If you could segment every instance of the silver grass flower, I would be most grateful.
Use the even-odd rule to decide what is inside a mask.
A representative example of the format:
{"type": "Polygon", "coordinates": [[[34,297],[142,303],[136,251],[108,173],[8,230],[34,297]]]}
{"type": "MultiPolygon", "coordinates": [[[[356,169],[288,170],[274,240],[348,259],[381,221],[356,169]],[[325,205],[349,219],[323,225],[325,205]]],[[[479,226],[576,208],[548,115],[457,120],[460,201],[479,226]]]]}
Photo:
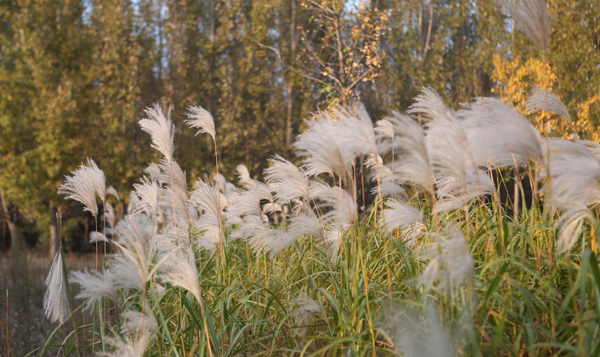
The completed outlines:
{"type": "Polygon", "coordinates": [[[107,337],[107,344],[115,349],[110,353],[101,353],[100,356],[109,357],[143,357],[148,346],[153,337],[153,333],[146,329],[142,329],[141,333],[136,333],[137,339],[135,340],[128,336],[112,338],[113,337],[107,337]]]}
{"type": "Polygon", "coordinates": [[[89,299],[84,310],[91,310],[96,302],[101,300],[103,298],[107,298],[115,302],[119,300],[119,296],[114,285],[110,272],[105,270],[102,273],[81,271],[71,273],[70,282],[78,284],[80,287],[80,291],[76,298],[79,299],[89,299]]]}
{"type": "Polygon", "coordinates": [[[410,106],[407,113],[412,114],[425,114],[429,119],[446,120],[451,120],[454,115],[453,111],[447,107],[436,91],[432,87],[421,88],[421,93],[415,98],[415,102],[410,106]]]}
{"type": "Polygon", "coordinates": [[[549,36],[551,29],[551,22],[547,13],[545,0],[521,0],[518,2],[513,1],[510,3],[506,2],[502,2],[503,7],[508,11],[516,22],[517,28],[530,38],[539,49],[546,53],[549,45],[549,36]]]}
{"type": "Polygon", "coordinates": [[[397,159],[394,163],[394,170],[393,181],[398,184],[406,184],[415,185],[432,194],[433,173],[431,169],[429,154],[425,139],[425,134],[423,130],[413,118],[393,112],[392,116],[386,119],[393,124],[396,137],[393,141],[383,141],[378,144],[378,151],[383,154],[389,152],[395,149],[397,159]]]}
{"type": "Polygon", "coordinates": [[[140,215],[136,216],[125,216],[117,225],[115,229],[115,234],[118,239],[115,243],[122,253],[134,266],[137,272],[137,277],[144,283],[150,280],[151,264],[154,260],[156,254],[157,238],[156,225],[154,225],[146,215],[140,215]]]}
{"type": "Polygon", "coordinates": [[[165,260],[158,270],[158,277],[164,282],[170,283],[171,285],[180,287],[190,292],[196,299],[201,304],[201,297],[197,271],[194,253],[185,249],[182,247],[173,246],[170,251],[168,258],[165,257],[165,260]]]}
{"type": "Polygon", "coordinates": [[[465,182],[460,185],[455,177],[448,176],[440,177],[435,180],[436,194],[438,200],[434,211],[438,213],[456,209],[464,209],[470,200],[479,197],[493,193],[495,189],[495,185],[485,170],[474,167],[468,167],[466,173],[465,182]]]}
{"type": "Polygon", "coordinates": [[[95,231],[93,231],[89,233],[89,243],[106,242],[108,242],[108,238],[103,233],[95,231]]]}
{"type": "Polygon", "coordinates": [[[177,219],[184,218],[185,220],[192,215],[197,215],[196,210],[189,204],[188,199],[188,195],[187,191],[183,190],[176,186],[176,187],[173,191],[170,187],[166,187],[161,190],[160,206],[161,205],[166,208],[165,212],[169,217],[171,219],[177,219]],[[174,211],[177,217],[172,217],[174,211]]]}
{"type": "MultiPolygon", "coordinates": [[[[158,180],[158,179],[161,174],[161,170],[160,166],[156,163],[152,163],[147,167],[145,168],[143,172],[150,175],[152,178],[158,180]]],[[[161,185],[165,182],[159,182],[161,185]]]]}
{"type": "Polygon", "coordinates": [[[104,233],[105,235],[109,235],[113,233],[113,230],[116,224],[116,216],[115,211],[113,207],[110,203],[106,202],[103,206],[103,215],[107,224],[106,230],[104,233]]]}
{"type": "Polygon", "coordinates": [[[199,129],[195,135],[206,133],[210,135],[214,142],[216,135],[214,121],[213,116],[206,110],[199,106],[189,106],[186,115],[189,119],[184,121],[191,127],[199,129]]]}
{"type": "Polygon", "coordinates": [[[88,165],[86,169],[89,171],[89,174],[93,182],[94,188],[97,194],[100,198],[103,203],[106,201],[106,191],[105,176],[103,171],[99,169],[95,162],[91,158],[87,158],[88,165]]]}
{"type": "Polygon", "coordinates": [[[321,219],[325,227],[333,227],[336,229],[343,225],[351,224],[356,219],[356,210],[357,206],[352,196],[342,189],[338,187],[332,187],[322,182],[311,182],[310,195],[316,200],[318,205],[321,210],[330,209],[328,212],[322,215],[321,219]]]}
{"type": "Polygon", "coordinates": [[[515,110],[499,100],[494,98],[477,98],[475,103],[465,105],[464,109],[460,110],[457,114],[462,120],[462,125],[466,133],[473,160],[473,165],[497,167],[512,167],[516,164],[521,165],[525,163],[525,159],[533,159],[539,162],[543,161],[542,141],[538,131],[532,126],[528,120],[515,110]]]}
{"type": "Polygon", "coordinates": [[[586,140],[582,141],[581,142],[594,156],[600,160],[600,144],[595,142],[589,141],[584,141],[586,140]]]}
{"type": "Polygon", "coordinates": [[[423,215],[421,211],[405,203],[394,200],[388,200],[385,204],[386,208],[382,212],[385,225],[385,229],[387,233],[390,233],[398,228],[403,228],[415,222],[423,220],[423,215]]]}
{"type": "Polygon", "coordinates": [[[317,302],[312,299],[304,293],[300,293],[294,300],[294,304],[298,307],[294,311],[296,327],[297,325],[299,328],[299,336],[306,336],[307,326],[312,324],[314,320],[314,316],[322,313],[321,309],[317,302]]]}
{"type": "Polygon", "coordinates": [[[120,201],[120,198],[117,190],[112,186],[111,186],[106,190],[106,194],[109,195],[111,195],[117,199],[117,201],[120,201]]]}
{"type": "Polygon", "coordinates": [[[380,187],[373,187],[370,194],[378,196],[381,192],[382,197],[387,197],[408,199],[408,196],[406,192],[400,185],[395,182],[394,172],[390,168],[383,164],[382,158],[378,155],[368,154],[365,164],[369,170],[369,178],[371,182],[377,182],[377,175],[380,175],[380,187]]]}
{"type": "Polygon", "coordinates": [[[149,265],[142,267],[138,259],[134,255],[121,253],[114,255],[109,269],[111,278],[116,289],[125,289],[123,290],[135,289],[143,292],[146,282],[150,280],[150,276],[149,265]]]}
{"type": "Polygon", "coordinates": [[[156,178],[160,185],[161,183],[165,184],[171,188],[171,179],[175,189],[178,189],[183,191],[187,191],[187,187],[186,172],[182,170],[178,163],[174,159],[170,162],[165,159],[162,159],[158,166],[162,172],[156,178]]]}
{"type": "Polygon", "coordinates": [[[267,186],[260,182],[256,182],[256,186],[245,191],[240,191],[238,195],[229,200],[230,208],[229,206],[229,211],[232,216],[239,216],[241,217],[251,215],[255,215],[259,216],[263,214],[261,207],[261,201],[271,203],[273,203],[273,198],[267,186]]]}
{"type": "MultiPolygon", "coordinates": [[[[550,179],[551,197],[552,203],[554,208],[564,210],[572,208],[588,207],[599,202],[596,193],[599,187],[600,175],[600,160],[585,146],[579,141],[571,141],[563,139],[553,138],[549,139],[550,149],[550,172],[552,177],[550,179]]],[[[546,177],[547,175],[544,170],[539,177],[546,177]]]]}
{"type": "Polygon", "coordinates": [[[424,234],[427,229],[426,225],[419,221],[415,221],[401,229],[401,235],[402,239],[407,247],[409,248],[413,247],[416,243],[418,238],[424,234]]]}
{"type": "Polygon", "coordinates": [[[43,304],[45,315],[53,323],[58,322],[63,323],[65,319],[69,316],[70,312],[67,289],[68,288],[65,276],[63,257],[59,250],[56,254],[46,280],[45,282],[46,288],[43,304]]]}
{"type": "Polygon", "coordinates": [[[275,193],[274,197],[283,204],[291,201],[295,199],[309,200],[309,181],[306,175],[297,167],[292,163],[277,155],[276,155],[270,159],[272,166],[264,170],[265,180],[268,184],[269,189],[275,193]]]}
{"type": "Polygon", "coordinates": [[[259,234],[253,234],[247,238],[248,242],[257,254],[264,253],[268,253],[272,256],[275,255],[282,250],[286,248],[297,244],[296,239],[289,233],[283,230],[277,229],[272,229],[268,227],[264,227],[264,230],[259,234]]]}
{"type": "Polygon", "coordinates": [[[149,217],[154,217],[158,214],[158,209],[161,192],[158,182],[154,179],[150,180],[144,175],[141,179],[141,183],[132,185],[140,199],[140,204],[138,204],[132,214],[135,215],[145,212],[149,217]]]}
{"type": "Polygon", "coordinates": [[[556,114],[572,123],[572,119],[565,104],[553,93],[549,90],[541,86],[535,85],[524,107],[531,113],[540,111],[544,111],[555,114],[556,114]]]}
{"type": "Polygon", "coordinates": [[[374,130],[376,134],[381,136],[386,137],[393,139],[395,134],[394,128],[391,122],[386,119],[378,120],[375,124],[374,130]]]}
{"type": "Polygon", "coordinates": [[[296,149],[297,155],[304,156],[303,167],[306,176],[316,176],[325,173],[345,178],[350,176],[355,159],[360,155],[364,155],[376,152],[375,135],[372,122],[363,105],[359,104],[351,107],[338,107],[333,109],[331,113],[322,113],[316,116],[314,121],[307,121],[309,129],[298,136],[296,141],[293,145],[296,149]]]}
{"type": "Polygon", "coordinates": [[[245,188],[249,189],[255,186],[257,181],[251,178],[248,170],[246,166],[242,164],[241,164],[236,167],[236,171],[238,176],[240,185],[245,188]]]}
{"type": "Polygon", "coordinates": [[[473,262],[467,242],[461,231],[456,227],[449,227],[444,233],[448,238],[438,234],[434,235],[435,242],[427,245],[423,248],[422,257],[430,260],[427,266],[421,277],[421,284],[429,291],[436,281],[438,282],[438,289],[445,291],[453,290],[471,279],[473,272],[473,262]]]}
{"type": "Polygon", "coordinates": [[[197,239],[197,243],[198,247],[204,249],[213,250],[217,245],[222,244],[224,240],[220,232],[219,225],[219,220],[212,212],[208,212],[201,215],[194,225],[194,229],[200,233],[196,235],[197,239]]]}
{"type": "Polygon", "coordinates": [[[323,239],[324,243],[328,246],[329,253],[331,257],[332,263],[337,263],[339,260],[339,252],[340,248],[343,243],[344,237],[346,233],[350,226],[349,224],[344,224],[336,229],[332,227],[327,230],[324,235],[323,239]]]}
{"type": "Polygon", "coordinates": [[[167,113],[166,117],[157,103],[151,108],[146,108],[145,112],[148,117],[139,121],[139,124],[142,130],[150,134],[152,141],[152,147],[160,152],[169,163],[173,160],[174,144],[174,126],[170,118],[170,109],[167,113]]]}
{"type": "Polygon", "coordinates": [[[560,215],[560,219],[556,223],[556,225],[559,230],[559,237],[557,243],[558,249],[561,253],[565,253],[571,250],[579,238],[580,238],[584,220],[586,219],[594,225],[594,216],[590,210],[585,207],[576,208],[572,207],[567,210],[560,215]]]}
{"type": "Polygon", "coordinates": [[[121,334],[125,335],[128,334],[137,334],[143,330],[147,330],[153,333],[157,333],[159,329],[157,321],[155,316],[150,307],[146,305],[143,313],[138,311],[133,310],[129,310],[122,313],[123,323],[121,327],[121,334]]]}
{"type": "MultiPolygon", "coordinates": [[[[99,179],[101,171],[95,167],[86,166],[82,164],[78,169],[72,171],[72,176],[65,176],[66,178],[65,183],[59,187],[58,194],[62,194],[66,195],[66,199],[72,199],[84,204],[84,211],[88,211],[95,217],[98,215],[98,209],[96,199],[96,193],[100,190],[99,183],[99,179]]],[[[88,158],[88,163],[93,162],[88,158]]]]}
{"type": "Polygon", "coordinates": [[[195,184],[196,188],[192,193],[190,199],[190,203],[194,205],[202,210],[211,214],[216,217],[220,217],[223,206],[220,206],[220,195],[217,188],[207,183],[200,179],[198,179],[195,184]]]}
{"type": "Polygon", "coordinates": [[[298,238],[304,236],[311,236],[315,238],[319,239],[323,237],[323,229],[321,223],[319,219],[316,215],[313,210],[306,210],[306,212],[294,215],[290,218],[290,222],[288,226],[288,231],[293,238],[298,238]]]}

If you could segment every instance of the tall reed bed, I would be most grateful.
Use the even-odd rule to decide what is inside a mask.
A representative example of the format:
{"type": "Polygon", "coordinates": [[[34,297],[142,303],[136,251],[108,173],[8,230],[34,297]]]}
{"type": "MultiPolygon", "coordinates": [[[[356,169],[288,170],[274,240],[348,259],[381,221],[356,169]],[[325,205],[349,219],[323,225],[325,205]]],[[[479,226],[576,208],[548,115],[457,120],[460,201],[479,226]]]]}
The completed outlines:
{"type": "MultiPolygon", "coordinates": [[[[58,344],[64,353],[112,355],[341,355],[570,354],[591,355],[599,353],[600,273],[596,256],[597,205],[600,199],[600,144],[542,136],[521,114],[495,98],[479,98],[457,110],[447,107],[436,92],[425,87],[406,114],[395,113],[374,124],[362,105],[339,107],[315,115],[294,144],[302,163],[299,167],[281,156],[274,156],[262,182],[252,178],[244,165],[239,167],[238,187],[218,174],[209,182],[198,179],[188,188],[188,177],[174,158],[174,125],[158,106],[148,109],[141,125],[162,157],[133,187],[126,216],[117,222],[106,197],[104,174],[91,159],[68,177],[60,192],[83,203],[92,216],[105,222],[93,237],[113,246],[115,252],[101,268],[67,275],[59,251],[47,280],[48,289],[44,304],[49,319],[74,326],[69,335],[52,334],[41,354],[58,344]],[[366,214],[358,214],[357,203],[358,172],[363,161],[375,201],[366,214]],[[508,185],[517,188],[519,202],[501,202],[499,192],[508,185]],[[76,325],[72,311],[87,309],[94,317],[88,325],[76,325]],[[286,221],[275,225],[271,218],[283,208],[290,208],[286,221]],[[525,173],[534,192],[525,192],[520,177],[525,173]],[[77,297],[70,294],[72,284],[80,286],[77,297]],[[501,172],[502,182],[494,181],[492,172],[501,172]],[[97,195],[102,199],[102,210],[98,210],[97,195]]],[[[200,107],[189,108],[188,125],[210,135],[215,144],[215,165],[219,168],[217,136],[212,116],[200,107]]],[[[555,113],[567,121],[562,102],[548,91],[536,87],[530,99],[531,110],[555,113]]]]}

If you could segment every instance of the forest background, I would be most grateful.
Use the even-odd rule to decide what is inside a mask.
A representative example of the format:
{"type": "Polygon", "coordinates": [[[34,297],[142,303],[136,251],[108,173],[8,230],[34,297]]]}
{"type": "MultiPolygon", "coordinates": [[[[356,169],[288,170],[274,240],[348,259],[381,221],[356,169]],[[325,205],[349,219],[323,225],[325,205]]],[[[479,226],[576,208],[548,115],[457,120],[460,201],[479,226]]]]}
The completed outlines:
{"type": "MultiPolygon", "coordinates": [[[[596,0],[550,0],[547,6],[553,25],[545,41],[552,38],[544,52],[520,32],[497,0],[381,0],[377,1],[309,0],[158,0],[138,1],[116,0],[0,0],[0,250],[14,252],[29,247],[53,255],[58,247],[57,212],[62,225],[63,247],[72,251],[92,251],[87,238],[94,225],[73,201],[66,201],[56,193],[65,176],[89,156],[95,160],[122,198],[113,204],[123,212],[131,185],[157,156],[137,124],[144,116],[144,108],[156,103],[172,109],[172,118],[176,126],[176,160],[188,170],[188,177],[213,177],[212,145],[208,138],[194,138],[194,131],[182,129],[186,107],[199,104],[213,114],[220,141],[219,153],[223,176],[234,181],[236,165],[244,163],[257,178],[274,152],[293,160],[292,142],[312,113],[343,102],[362,101],[375,121],[395,110],[404,111],[423,86],[432,87],[454,108],[476,96],[496,96],[520,108],[535,83],[548,88],[566,103],[582,139],[600,140],[600,2],[596,0]]],[[[555,126],[550,129],[559,136],[565,128],[555,126]]]]}

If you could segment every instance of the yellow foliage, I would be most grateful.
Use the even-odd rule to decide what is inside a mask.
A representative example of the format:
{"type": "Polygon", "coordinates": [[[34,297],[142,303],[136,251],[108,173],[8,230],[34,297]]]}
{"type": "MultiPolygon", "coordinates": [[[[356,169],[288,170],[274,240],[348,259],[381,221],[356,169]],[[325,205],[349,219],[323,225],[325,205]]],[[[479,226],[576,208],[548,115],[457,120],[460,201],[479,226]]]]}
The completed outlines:
{"type": "MultiPolygon", "coordinates": [[[[552,91],[553,86],[557,79],[549,64],[545,63],[540,59],[530,58],[524,60],[517,58],[507,59],[497,55],[493,58],[494,69],[491,77],[497,84],[492,90],[504,101],[514,106],[524,115],[528,114],[524,106],[534,85],[540,85],[552,91]]],[[[594,105],[600,105],[600,94],[597,94],[580,103],[565,103],[569,108],[574,119],[575,128],[582,138],[592,140],[596,142],[600,141],[600,133],[592,122],[590,113],[594,105]]],[[[549,135],[570,138],[573,127],[568,121],[550,113],[540,112],[529,115],[531,122],[537,129],[549,135]]]]}
{"type": "MultiPolygon", "coordinates": [[[[494,69],[492,74],[492,78],[498,85],[491,90],[499,95],[502,100],[516,107],[522,114],[527,115],[528,113],[524,106],[530,93],[534,85],[539,85],[552,91],[553,84],[556,80],[556,76],[553,72],[548,64],[539,59],[533,58],[529,58],[523,61],[517,58],[508,60],[496,54],[493,59],[494,69]]],[[[567,136],[571,133],[570,129],[571,125],[565,120],[545,112],[538,112],[530,115],[530,119],[535,127],[541,132],[551,133],[552,135],[567,136]]]]}

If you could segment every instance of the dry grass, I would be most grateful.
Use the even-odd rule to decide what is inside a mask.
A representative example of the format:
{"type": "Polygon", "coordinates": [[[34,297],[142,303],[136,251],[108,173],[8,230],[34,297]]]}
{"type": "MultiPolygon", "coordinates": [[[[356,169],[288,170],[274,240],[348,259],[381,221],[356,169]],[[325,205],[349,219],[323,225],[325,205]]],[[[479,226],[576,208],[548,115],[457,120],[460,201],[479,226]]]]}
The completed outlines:
{"type": "MultiPolygon", "coordinates": [[[[0,319],[2,323],[0,331],[0,356],[24,356],[35,351],[44,345],[55,327],[44,315],[43,306],[43,298],[45,290],[45,281],[52,261],[50,257],[32,253],[24,253],[16,256],[0,255],[0,289],[1,293],[0,306],[0,319]]],[[[92,255],[68,255],[66,259],[66,265],[70,271],[74,270],[93,269],[95,262],[92,255]]],[[[89,313],[85,317],[79,312],[75,318],[75,323],[79,325],[83,324],[85,319],[90,320],[89,313]]],[[[65,324],[60,330],[63,335],[72,332],[71,324],[65,324]]],[[[46,355],[61,355],[61,350],[53,349],[46,355]]]]}

